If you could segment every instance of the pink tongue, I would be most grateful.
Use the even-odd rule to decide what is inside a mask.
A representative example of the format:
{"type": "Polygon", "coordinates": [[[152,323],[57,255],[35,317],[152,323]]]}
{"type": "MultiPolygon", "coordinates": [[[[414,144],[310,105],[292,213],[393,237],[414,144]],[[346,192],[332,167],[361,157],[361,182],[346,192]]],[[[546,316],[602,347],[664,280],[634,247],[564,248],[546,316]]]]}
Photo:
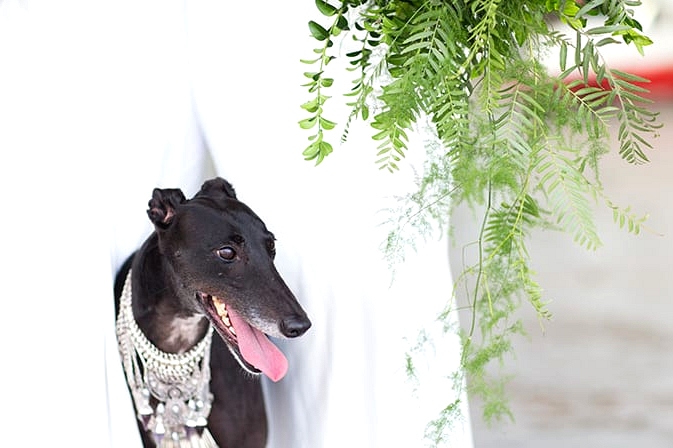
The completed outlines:
{"type": "Polygon", "coordinates": [[[283,378],[287,371],[288,367],[288,361],[281,351],[271,342],[265,334],[251,326],[246,322],[235,312],[230,307],[227,310],[233,326],[236,332],[239,348],[243,357],[247,362],[266,374],[269,378],[275,382],[283,378]]]}

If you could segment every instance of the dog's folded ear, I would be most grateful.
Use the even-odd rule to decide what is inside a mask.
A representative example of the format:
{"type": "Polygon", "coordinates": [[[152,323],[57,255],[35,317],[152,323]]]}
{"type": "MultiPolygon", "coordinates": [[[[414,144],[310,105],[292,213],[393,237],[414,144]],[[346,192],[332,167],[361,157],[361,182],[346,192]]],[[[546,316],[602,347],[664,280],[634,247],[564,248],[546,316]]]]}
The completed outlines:
{"type": "Polygon", "coordinates": [[[149,208],[147,211],[149,218],[158,229],[166,229],[171,223],[175,214],[175,210],[178,205],[186,201],[186,198],[180,189],[161,189],[157,188],[153,190],[152,198],[148,203],[149,208]]]}
{"type": "Polygon", "coordinates": [[[236,195],[235,191],[233,187],[229,182],[224,179],[220,177],[216,177],[203,183],[201,189],[197,195],[201,194],[216,197],[220,195],[234,199],[236,199],[236,195]]]}

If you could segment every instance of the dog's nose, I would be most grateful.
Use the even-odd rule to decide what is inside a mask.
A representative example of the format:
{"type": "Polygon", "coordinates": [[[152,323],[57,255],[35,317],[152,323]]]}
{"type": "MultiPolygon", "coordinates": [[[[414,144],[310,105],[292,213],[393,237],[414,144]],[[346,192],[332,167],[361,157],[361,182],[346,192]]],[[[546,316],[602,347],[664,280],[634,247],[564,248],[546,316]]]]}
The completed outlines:
{"type": "Polygon", "coordinates": [[[283,319],[280,323],[280,329],[282,334],[288,338],[292,338],[300,336],[306,332],[311,326],[311,323],[308,318],[301,316],[293,316],[283,319]]]}

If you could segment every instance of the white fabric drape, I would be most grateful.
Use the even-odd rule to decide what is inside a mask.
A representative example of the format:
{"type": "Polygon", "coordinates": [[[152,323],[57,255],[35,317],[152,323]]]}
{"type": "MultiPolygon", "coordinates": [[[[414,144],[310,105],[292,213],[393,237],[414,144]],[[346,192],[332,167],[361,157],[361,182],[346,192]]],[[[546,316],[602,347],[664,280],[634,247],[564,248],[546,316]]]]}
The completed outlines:
{"type": "MultiPolygon", "coordinates": [[[[308,135],[295,124],[303,117],[299,104],[308,98],[301,87],[303,67],[298,61],[312,52],[305,22],[316,15],[312,0],[302,5],[271,1],[235,3],[212,0],[19,1],[0,1],[0,181],[4,195],[0,234],[0,255],[3,261],[4,309],[0,314],[0,338],[4,355],[2,385],[6,437],[22,446],[42,446],[61,440],[72,446],[140,447],[130,400],[125,386],[114,339],[112,283],[116,269],[152,230],[144,212],[153,187],[181,187],[189,198],[206,178],[218,173],[232,182],[240,198],[253,208],[278,238],[278,267],[312,319],[313,328],[301,339],[279,342],[290,362],[289,375],[277,384],[264,382],[271,428],[269,448],[422,446],[423,427],[452,396],[449,382],[441,380],[458,362],[458,344],[452,337],[437,343],[420,366],[420,387],[405,379],[404,355],[420,328],[428,327],[450,293],[451,280],[445,241],[432,241],[409,256],[393,284],[379,248],[385,234],[383,208],[394,203],[390,196],[409,190],[412,174],[409,167],[392,176],[377,169],[367,126],[354,126],[350,140],[317,168],[300,157],[308,135]]],[[[469,421],[456,427],[453,447],[472,447],[469,421]]],[[[343,113],[336,109],[334,119],[343,119],[343,113]]],[[[347,78],[339,89],[351,88],[347,78]]]]}

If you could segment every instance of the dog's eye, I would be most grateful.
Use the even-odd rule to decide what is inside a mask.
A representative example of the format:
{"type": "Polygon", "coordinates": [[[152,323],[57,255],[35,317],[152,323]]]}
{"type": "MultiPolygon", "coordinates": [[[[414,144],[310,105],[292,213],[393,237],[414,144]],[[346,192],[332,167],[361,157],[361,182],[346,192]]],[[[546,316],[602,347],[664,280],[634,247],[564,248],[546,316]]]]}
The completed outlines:
{"type": "Polygon", "coordinates": [[[236,256],[236,252],[233,248],[229,246],[226,246],[221,248],[216,251],[217,255],[223,260],[228,262],[234,260],[236,256]]]}
{"type": "Polygon", "coordinates": [[[272,256],[275,256],[276,250],[275,245],[275,241],[273,240],[269,240],[267,243],[267,248],[269,252],[272,256]]]}

